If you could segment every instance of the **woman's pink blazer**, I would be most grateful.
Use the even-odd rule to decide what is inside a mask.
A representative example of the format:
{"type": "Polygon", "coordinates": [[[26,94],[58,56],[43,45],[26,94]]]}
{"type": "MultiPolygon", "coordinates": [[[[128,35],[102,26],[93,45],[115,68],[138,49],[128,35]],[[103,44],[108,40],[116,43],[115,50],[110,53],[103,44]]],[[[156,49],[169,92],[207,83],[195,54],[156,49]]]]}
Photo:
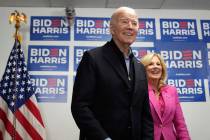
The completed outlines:
{"type": "Polygon", "coordinates": [[[149,94],[151,113],[153,118],[154,124],[154,140],[160,140],[161,133],[162,135],[163,133],[164,140],[190,140],[190,138],[186,125],[181,107],[179,102],[178,95],[176,88],[171,86],[167,85],[161,88],[161,93],[165,104],[165,108],[162,118],[161,115],[159,105],[154,93],[150,85],[148,85],[149,90],[149,94]]]}

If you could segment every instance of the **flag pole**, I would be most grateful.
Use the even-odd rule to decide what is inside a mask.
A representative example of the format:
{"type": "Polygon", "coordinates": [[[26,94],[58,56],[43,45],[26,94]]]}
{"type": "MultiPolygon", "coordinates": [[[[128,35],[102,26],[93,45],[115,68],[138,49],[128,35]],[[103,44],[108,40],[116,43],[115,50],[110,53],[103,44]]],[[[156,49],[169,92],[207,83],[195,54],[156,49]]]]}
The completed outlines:
{"type": "MultiPolygon", "coordinates": [[[[10,14],[9,18],[9,22],[10,24],[15,23],[15,34],[14,34],[16,49],[18,49],[17,46],[18,48],[18,43],[21,43],[22,39],[21,34],[20,36],[19,31],[21,24],[22,23],[26,23],[26,19],[27,19],[26,15],[23,13],[19,13],[16,9],[14,12],[10,14]]],[[[16,83],[17,79],[17,65],[16,65],[15,76],[14,81],[15,79],[13,91],[14,92],[13,96],[14,100],[14,107],[13,124],[14,128],[13,131],[12,140],[15,140],[16,138],[16,116],[15,114],[16,108],[17,92],[16,94],[17,90],[16,91],[17,85],[16,83]]],[[[16,64],[17,64],[18,59],[17,58],[19,57],[16,57],[16,64]]],[[[17,51],[14,53],[18,53],[17,51]]],[[[18,54],[15,55],[18,56],[18,54]]]]}

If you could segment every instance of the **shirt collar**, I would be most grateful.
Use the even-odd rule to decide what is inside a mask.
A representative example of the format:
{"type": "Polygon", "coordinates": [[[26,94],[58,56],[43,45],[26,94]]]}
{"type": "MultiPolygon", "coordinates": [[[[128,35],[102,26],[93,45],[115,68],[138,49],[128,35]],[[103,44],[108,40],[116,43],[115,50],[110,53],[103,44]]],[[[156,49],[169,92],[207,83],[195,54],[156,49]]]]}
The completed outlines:
{"type": "Polygon", "coordinates": [[[123,53],[123,51],[122,53],[116,44],[113,39],[110,41],[110,42],[114,49],[114,50],[120,58],[124,58],[125,60],[132,59],[134,56],[132,52],[132,50],[130,46],[129,48],[129,52],[128,56],[125,56],[123,53]]]}

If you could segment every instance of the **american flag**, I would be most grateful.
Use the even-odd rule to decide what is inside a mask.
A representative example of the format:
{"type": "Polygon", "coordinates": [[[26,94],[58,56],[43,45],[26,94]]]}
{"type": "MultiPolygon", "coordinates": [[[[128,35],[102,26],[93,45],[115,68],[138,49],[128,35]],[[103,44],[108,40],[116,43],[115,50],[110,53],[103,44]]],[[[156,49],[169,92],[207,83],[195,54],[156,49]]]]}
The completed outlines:
{"type": "Polygon", "coordinates": [[[16,40],[7,62],[7,65],[0,84],[0,140],[4,139],[5,140],[45,140],[46,138],[45,127],[38,107],[34,90],[30,81],[30,77],[26,67],[26,64],[20,42],[16,40]]]}

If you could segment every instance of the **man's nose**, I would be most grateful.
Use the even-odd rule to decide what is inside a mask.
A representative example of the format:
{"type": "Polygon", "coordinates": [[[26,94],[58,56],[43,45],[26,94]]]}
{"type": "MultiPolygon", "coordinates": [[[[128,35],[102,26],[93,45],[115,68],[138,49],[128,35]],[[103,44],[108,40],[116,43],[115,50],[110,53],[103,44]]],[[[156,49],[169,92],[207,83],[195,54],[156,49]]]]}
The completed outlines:
{"type": "Polygon", "coordinates": [[[130,28],[134,28],[135,27],[132,22],[133,21],[129,21],[127,26],[130,28]]]}

